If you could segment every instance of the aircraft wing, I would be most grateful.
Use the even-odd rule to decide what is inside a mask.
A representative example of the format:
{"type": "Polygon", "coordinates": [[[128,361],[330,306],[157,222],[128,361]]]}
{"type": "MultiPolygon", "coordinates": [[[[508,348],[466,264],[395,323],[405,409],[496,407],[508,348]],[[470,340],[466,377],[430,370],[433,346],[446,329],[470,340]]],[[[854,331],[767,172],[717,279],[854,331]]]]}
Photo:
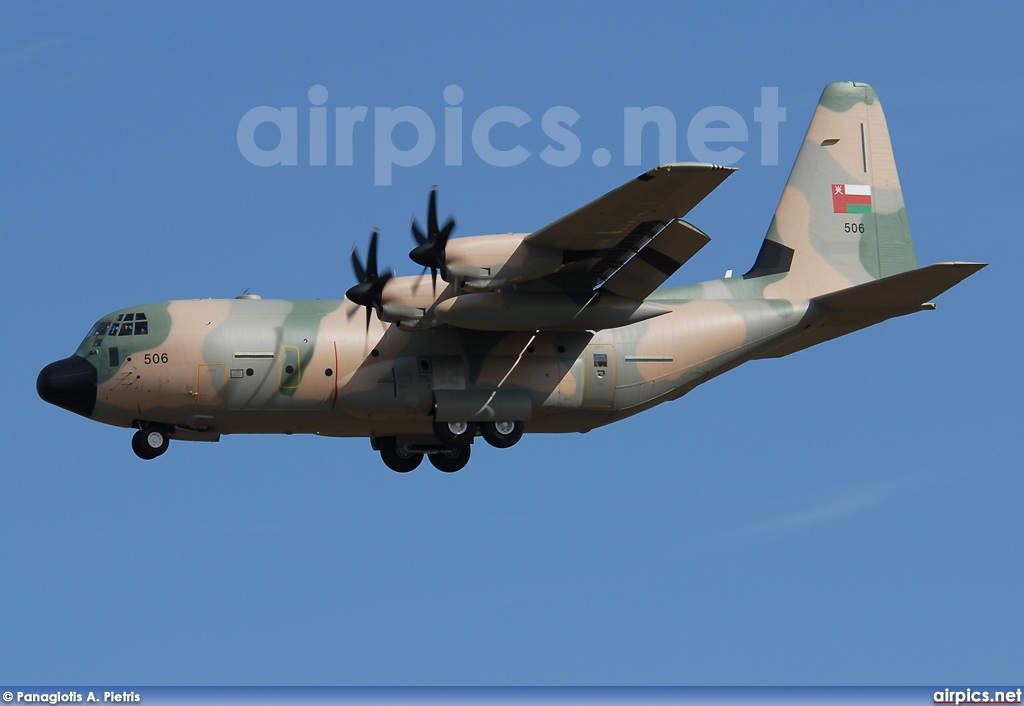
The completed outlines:
{"type": "Polygon", "coordinates": [[[526,242],[532,245],[562,251],[568,264],[558,276],[562,286],[572,289],[591,289],[603,285],[611,291],[636,299],[642,299],[655,289],[710,240],[707,235],[680,219],[736,169],[703,163],[681,163],[664,165],[653,169],[526,237],[526,242]]]}

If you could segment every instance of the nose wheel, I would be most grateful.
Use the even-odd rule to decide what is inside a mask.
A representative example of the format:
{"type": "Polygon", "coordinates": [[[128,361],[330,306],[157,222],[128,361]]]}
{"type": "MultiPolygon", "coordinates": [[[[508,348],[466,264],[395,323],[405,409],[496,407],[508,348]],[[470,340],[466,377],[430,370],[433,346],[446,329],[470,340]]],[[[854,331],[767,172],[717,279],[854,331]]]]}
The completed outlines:
{"type": "Polygon", "coordinates": [[[161,455],[167,450],[169,443],[169,437],[167,431],[163,428],[151,425],[144,425],[132,436],[132,449],[139,458],[146,460],[151,460],[161,455]]]}

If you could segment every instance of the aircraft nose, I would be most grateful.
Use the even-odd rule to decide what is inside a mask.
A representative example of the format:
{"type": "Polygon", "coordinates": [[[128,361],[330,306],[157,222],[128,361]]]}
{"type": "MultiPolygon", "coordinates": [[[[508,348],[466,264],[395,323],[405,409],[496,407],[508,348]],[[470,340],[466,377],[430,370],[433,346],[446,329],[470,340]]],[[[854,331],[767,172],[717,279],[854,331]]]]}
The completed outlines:
{"type": "Polygon", "coordinates": [[[96,400],[97,369],[81,356],[73,355],[68,358],[51,363],[42,369],[37,378],[37,392],[44,401],[89,418],[94,411],[96,400]]]}

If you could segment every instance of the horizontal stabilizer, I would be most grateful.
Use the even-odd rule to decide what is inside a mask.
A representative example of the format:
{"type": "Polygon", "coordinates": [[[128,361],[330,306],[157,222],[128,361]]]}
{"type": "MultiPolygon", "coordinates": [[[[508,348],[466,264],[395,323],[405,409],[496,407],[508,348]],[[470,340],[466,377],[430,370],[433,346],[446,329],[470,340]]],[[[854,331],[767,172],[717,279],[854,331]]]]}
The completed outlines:
{"type": "Polygon", "coordinates": [[[880,310],[918,308],[986,266],[982,263],[964,263],[952,262],[936,264],[873,281],[818,297],[812,300],[839,314],[869,310],[880,310]]]}
{"type": "Polygon", "coordinates": [[[931,300],[986,266],[981,263],[968,263],[952,262],[935,264],[866,283],[813,298],[808,313],[809,326],[794,337],[784,338],[779,344],[762,353],[759,358],[781,357],[888,319],[932,308],[931,300]]]}

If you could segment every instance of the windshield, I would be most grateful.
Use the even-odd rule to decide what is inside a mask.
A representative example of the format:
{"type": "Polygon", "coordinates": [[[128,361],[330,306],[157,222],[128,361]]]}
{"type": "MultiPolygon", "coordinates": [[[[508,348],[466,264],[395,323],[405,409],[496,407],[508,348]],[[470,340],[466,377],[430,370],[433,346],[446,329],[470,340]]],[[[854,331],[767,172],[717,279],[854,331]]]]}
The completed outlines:
{"type": "Polygon", "coordinates": [[[82,346],[90,348],[98,348],[102,345],[105,336],[115,337],[148,335],[148,321],[145,312],[130,312],[108,317],[96,323],[83,341],[82,346]]]}

